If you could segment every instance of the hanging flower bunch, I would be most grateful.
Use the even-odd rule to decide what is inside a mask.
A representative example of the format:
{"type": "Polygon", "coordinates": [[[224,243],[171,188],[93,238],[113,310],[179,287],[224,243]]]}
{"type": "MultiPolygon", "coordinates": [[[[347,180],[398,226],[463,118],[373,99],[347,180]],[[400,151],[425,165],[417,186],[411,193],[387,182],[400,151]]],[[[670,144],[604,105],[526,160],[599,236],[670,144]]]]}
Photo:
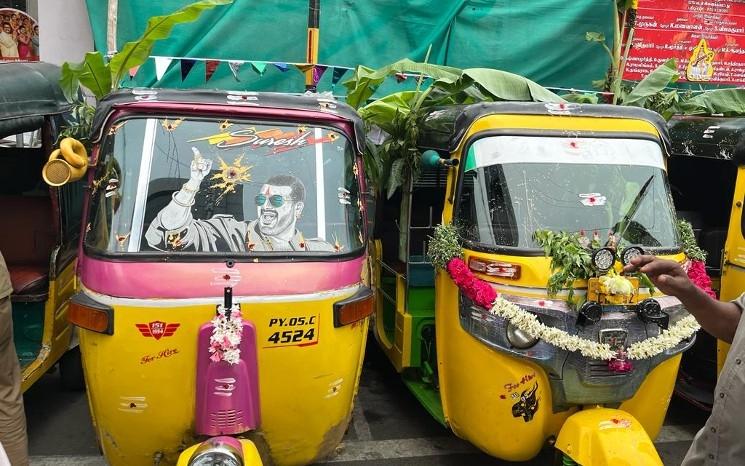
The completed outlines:
{"type": "Polygon", "coordinates": [[[211,322],[213,326],[212,334],[210,338],[210,344],[209,351],[211,355],[210,359],[215,362],[224,361],[230,364],[237,364],[240,359],[240,344],[242,339],[243,321],[240,311],[236,306],[231,310],[229,319],[224,307],[220,306],[216,315],[211,322]]]}
{"type": "Polygon", "coordinates": [[[542,324],[536,316],[500,296],[490,284],[477,278],[471,271],[461,257],[462,252],[455,228],[451,225],[439,225],[435,230],[435,235],[431,240],[428,252],[433,264],[447,271],[462,293],[479,306],[489,309],[489,312],[504,319],[526,334],[568,351],[577,352],[588,358],[608,361],[619,366],[630,367],[625,359],[644,359],[653,357],[676,346],[683,340],[691,337],[699,328],[694,318],[690,316],[680,320],[660,335],[633,344],[621,355],[607,344],[585,339],[576,335],[572,335],[563,330],[542,324]]]}
{"type": "Polygon", "coordinates": [[[707,275],[705,264],[707,253],[698,246],[695,237],[691,223],[684,220],[679,220],[677,226],[683,249],[689,261],[684,267],[690,280],[697,286],[713,298],[717,299],[716,293],[713,291],[711,278],[707,275]]]}

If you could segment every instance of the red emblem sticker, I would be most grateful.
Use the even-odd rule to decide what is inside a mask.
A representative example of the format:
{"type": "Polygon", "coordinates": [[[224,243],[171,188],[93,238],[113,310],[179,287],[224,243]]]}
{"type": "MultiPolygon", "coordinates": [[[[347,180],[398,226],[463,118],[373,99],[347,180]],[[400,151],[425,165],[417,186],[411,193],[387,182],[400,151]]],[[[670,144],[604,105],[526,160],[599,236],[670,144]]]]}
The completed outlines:
{"type": "Polygon", "coordinates": [[[142,334],[145,337],[152,337],[158,340],[163,337],[172,336],[181,325],[178,323],[167,323],[160,321],[154,321],[147,324],[135,324],[137,328],[142,334]]]}

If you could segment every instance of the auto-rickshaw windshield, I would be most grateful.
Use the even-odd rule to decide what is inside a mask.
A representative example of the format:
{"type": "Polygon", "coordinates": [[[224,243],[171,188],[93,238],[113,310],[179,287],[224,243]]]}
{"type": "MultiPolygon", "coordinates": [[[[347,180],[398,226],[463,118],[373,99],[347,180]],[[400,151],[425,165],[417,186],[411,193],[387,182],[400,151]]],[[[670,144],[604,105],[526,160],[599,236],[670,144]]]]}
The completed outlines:
{"type": "Polygon", "coordinates": [[[541,137],[519,136],[494,136],[477,139],[470,147],[467,153],[456,216],[464,238],[477,246],[500,247],[537,248],[532,233],[543,229],[568,232],[583,232],[588,235],[598,234],[604,243],[611,233],[620,245],[633,244],[651,248],[675,249],[679,246],[673,206],[665,173],[663,156],[659,143],[646,139],[541,137]]]}
{"type": "Polygon", "coordinates": [[[103,142],[93,188],[93,202],[86,245],[105,253],[171,252],[287,254],[338,254],[359,250],[363,244],[357,172],[353,147],[343,133],[329,128],[298,124],[177,117],[172,115],[158,118],[132,118],[114,122],[103,142]]]}

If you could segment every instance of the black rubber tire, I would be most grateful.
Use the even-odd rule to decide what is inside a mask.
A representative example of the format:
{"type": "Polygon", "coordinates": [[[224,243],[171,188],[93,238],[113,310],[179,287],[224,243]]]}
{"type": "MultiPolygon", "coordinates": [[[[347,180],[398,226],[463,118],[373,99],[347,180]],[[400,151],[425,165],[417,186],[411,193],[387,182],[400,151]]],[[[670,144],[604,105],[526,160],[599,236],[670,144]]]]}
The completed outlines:
{"type": "Polygon", "coordinates": [[[75,347],[64,354],[60,359],[59,364],[62,389],[76,391],[85,390],[85,384],[81,356],[79,347],[75,347]]]}

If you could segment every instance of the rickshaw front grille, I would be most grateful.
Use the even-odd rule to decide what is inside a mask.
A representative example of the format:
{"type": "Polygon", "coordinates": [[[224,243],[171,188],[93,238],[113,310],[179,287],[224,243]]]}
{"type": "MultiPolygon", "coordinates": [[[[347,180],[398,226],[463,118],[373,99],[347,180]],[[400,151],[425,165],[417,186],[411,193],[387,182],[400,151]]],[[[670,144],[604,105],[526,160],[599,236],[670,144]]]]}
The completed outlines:
{"type": "Polygon", "coordinates": [[[211,425],[216,428],[221,429],[229,428],[244,423],[243,415],[243,411],[239,410],[223,410],[211,414],[211,425]]]}

